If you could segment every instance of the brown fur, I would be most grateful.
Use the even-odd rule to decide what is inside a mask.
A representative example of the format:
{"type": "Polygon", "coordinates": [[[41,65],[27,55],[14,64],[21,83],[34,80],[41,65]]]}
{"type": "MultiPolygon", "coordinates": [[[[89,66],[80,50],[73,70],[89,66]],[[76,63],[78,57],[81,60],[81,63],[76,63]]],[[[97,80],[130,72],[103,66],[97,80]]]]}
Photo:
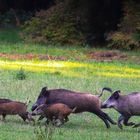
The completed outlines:
{"type": "Polygon", "coordinates": [[[1,98],[0,100],[0,104],[3,103],[7,103],[12,101],[13,100],[1,98]]]}
{"type": "Polygon", "coordinates": [[[29,112],[27,112],[27,104],[25,103],[14,101],[10,101],[12,102],[2,103],[0,105],[0,115],[4,116],[3,117],[4,120],[7,114],[8,115],[18,115],[25,121],[27,118],[29,121],[33,121],[33,120],[30,116],[29,112]]]}
{"type": "Polygon", "coordinates": [[[49,123],[49,121],[53,121],[54,118],[55,120],[58,119],[63,123],[69,120],[68,117],[70,114],[71,113],[73,113],[76,109],[77,108],[71,109],[66,105],[61,103],[54,103],[56,104],[47,105],[45,104],[41,105],[38,107],[36,109],[33,113],[34,115],[34,112],[37,116],[38,114],[39,113],[39,115],[43,115],[42,116],[47,118],[47,123],[49,123]],[[42,113],[40,114],[39,112],[40,112],[41,109],[42,113]]]}
{"type": "Polygon", "coordinates": [[[57,103],[61,103],[65,104],[70,108],[72,109],[76,107],[76,109],[74,113],[85,112],[90,112],[95,114],[102,120],[103,120],[106,125],[107,128],[111,127],[110,126],[109,122],[113,124],[115,124],[115,122],[105,113],[101,110],[101,102],[100,98],[99,98],[102,94],[98,96],[94,95],[93,95],[90,93],[83,93],[69,90],[65,89],[52,89],[48,90],[45,86],[41,91],[38,97],[36,102],[32,107],[32,111],[36,109],[39,105],[44,104],[48,104],[46,105],[57,103]]]}

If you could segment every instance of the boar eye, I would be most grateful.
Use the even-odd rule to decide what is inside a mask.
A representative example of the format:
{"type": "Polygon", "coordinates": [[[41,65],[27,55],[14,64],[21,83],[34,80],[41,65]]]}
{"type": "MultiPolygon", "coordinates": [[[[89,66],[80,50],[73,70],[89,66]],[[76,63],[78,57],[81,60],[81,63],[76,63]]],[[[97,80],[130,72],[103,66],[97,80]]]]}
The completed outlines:
{"type": "Polygon", "coordinates": [[[115,93],[114,94],[114,98],[117,99],[119,98],[119,93],[117,92],[115,93]]]}

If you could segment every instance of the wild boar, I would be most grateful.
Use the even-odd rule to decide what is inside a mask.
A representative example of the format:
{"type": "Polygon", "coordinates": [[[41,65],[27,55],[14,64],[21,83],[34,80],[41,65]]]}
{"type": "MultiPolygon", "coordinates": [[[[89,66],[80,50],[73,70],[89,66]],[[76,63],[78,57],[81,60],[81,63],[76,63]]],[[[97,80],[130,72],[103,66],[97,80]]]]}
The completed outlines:
{"type": "Polygon", "coordinates": [[[118,111],[121,115],[118,119],[118,125],[121,130],[122,128],[122,122],[125,126],[129,126],[138,127],[140,124],[136,124],[132,122],[129,122],[128,124],[128,120],[129,120],[131,116],[139,116],[140,114],[140,92],[133,92],[127,95],[121,95],[121,91],[119,90],[118,90],[114,92],[106,101],[102,103],[102,108],[113,108],[118,111]]]}
{"type": "Polygon", "coordinates": [[[24,103],[15,101],[11,101],[9,102],[1,103],[0,106],[0,115],[2,115],[4,121],[7,114],[8,115],[17,115],[17,114],[25,121],[27,118],[29,121],[33,121],[33,119],[30,114],[27,110],[27,103],[24,103]]]}
{"type": "MultiPolygon", "coordinates": [[[[52,89],[48,90],[47,87],[43,87],[38,97],[36,102],[32,107],[32,111],[36,109],[39,105],[44,104],[48,104],[46,105],[57,103],[61,103],[66,104],[69,108],[74,109],[76,106],[76,109],[74,113],[85,112],[90,112],[96,114],[105,124],[108,129],[110,126],[109,122],[113,124],[116,124],[108,115],[101,110],[101,102],[100,95],[98,96],[94,95],[90,93],[83,93],[69,90],[65,89],[52,89]]],[[[108,90],[107,88],[103,88],[102,93],[104,90],[108,90]]]]}
{"type": "Polygon", "coordinates": [[[68,117],[70,114],[71,113],[75,113],[73,112],[77,109],[75,107],[73,110],[68,107],[67,105],[60,103],[56,103],[54,104],[49,104],[51,105],[43,104],[41,105],[36,108],[32,113],[32,115],[40,115],[47,118],[47,125],[50,121],[53,122],[58,119],[60,120],[61,124],[59,122],[59,125],[63,124],[63,123],[68,121],[69,120],[68,117]]]}

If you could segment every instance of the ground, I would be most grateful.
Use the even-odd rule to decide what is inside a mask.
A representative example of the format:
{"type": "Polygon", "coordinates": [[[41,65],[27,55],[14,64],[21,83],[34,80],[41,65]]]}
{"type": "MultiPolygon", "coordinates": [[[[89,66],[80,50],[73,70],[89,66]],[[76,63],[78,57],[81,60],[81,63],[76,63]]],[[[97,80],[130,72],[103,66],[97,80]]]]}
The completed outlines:
{"type": "MultiPolygon", "coordinates": [[[[63,60],[67,61],[69,58],[65,56],[54,56],[47,54],[34,54],[30,53],[26,54],[14,54],[0,53],[0,57],[5,59],[16,60],[30,60],[34,59],[43,60],[63,60]]],[[[122,53],[119,51],[109,51],[105,50],[107,51],[99,51],[89,52],[85,54],[87,56],[86,60],[90,60],[103,61],[121,60],[125,60],[127,59],[127,55],[122,53]]],[[[80,56],[79,58],[75,58],[76,60],[80,60],[80,56]]]]}

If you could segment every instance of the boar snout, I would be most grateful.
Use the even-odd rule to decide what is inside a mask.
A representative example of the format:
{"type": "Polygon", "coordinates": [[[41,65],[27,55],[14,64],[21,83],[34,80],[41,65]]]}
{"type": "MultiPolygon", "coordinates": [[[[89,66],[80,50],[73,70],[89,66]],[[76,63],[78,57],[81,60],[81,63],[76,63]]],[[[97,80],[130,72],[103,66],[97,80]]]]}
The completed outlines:
{"type": "Polygon", "coordinates": [[[38,115],[36,113],[32,112],[31,115],[33,116],[38,115]]]}
{"type": "Polygon", "coordinates": [[[39,105],[35,103],[32,107],[31,110],[32,111],[34,111],[38,106],[39,105]]]}
{"type": "Polygon", "coordinates": [[[107,108],[107,105],[106,104],[102,104],[101,107],[102,108],[107,108]]]}

